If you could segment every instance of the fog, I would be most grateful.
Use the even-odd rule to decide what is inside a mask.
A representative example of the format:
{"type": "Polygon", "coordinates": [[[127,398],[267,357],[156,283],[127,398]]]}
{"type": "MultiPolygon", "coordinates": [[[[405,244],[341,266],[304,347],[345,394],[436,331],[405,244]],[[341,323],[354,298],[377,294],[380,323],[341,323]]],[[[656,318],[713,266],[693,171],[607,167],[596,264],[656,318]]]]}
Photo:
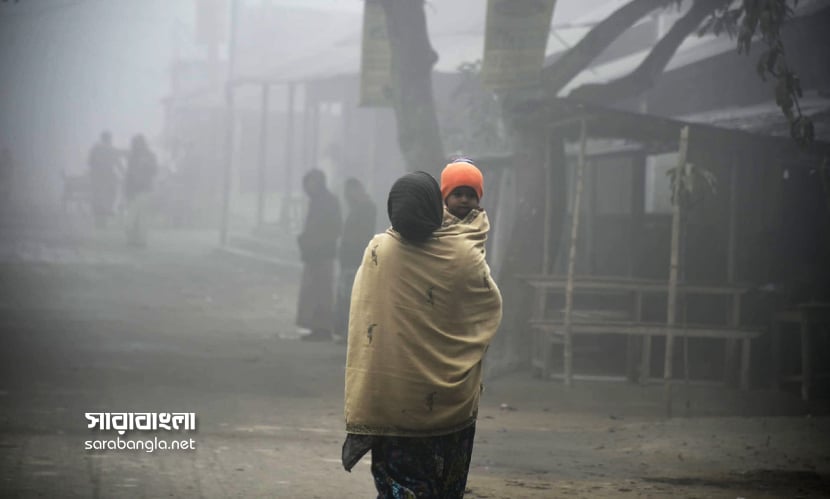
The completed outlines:
{"type": "Polygon", "coordinates": [[[830,494],[828,348],[830,316],[830,95],[830,3],[801,0],[780,30],[787,70],[797,72],[800,89],[781,89],[764,41],[756,36],[747,55],[727,33],[697,33],[715,5],[699,16],[690,0],[659,8],[628,0],[431,0],[423,2],[427,38],[437,57],[429,79],[416,71],[422,52],[398,45],[407,78],[396,81],[387,37],[418,41],[417,16],[377,20],[380,3],[357,0],[0,0],[0,493],[4,497],[384,497],[383,485],[434,489],[417,497],[823,497],[830,494]],[[428,469],[470,469],[437,477],[403,466],[400,455],[428,469]],[[657,73],[625,80],[651,63],[657,73]],[[813,135],[805,146],[795,139],[806,129],[813,135]]]}
{"type": "MultiPolygon", "coordinates": [[[[208,47],[196,40],[196,4],[190,0],[160,1],[33,0],[2,3],[0,53],[1,66],[0,135],[4,146],[14,145],[14,157],[27,171],[26,191],[40,202],[54,202],[61,193],[60,172],[75,174],[84,172],[87,152],[102,130],[111,130],[117,143],[124,148],[133,134],[142,132],[160,142],[164,128],[164,101],[171,93],[171,65],[174,61],[206,59],[208,47]]],[[[268,61],[255,69],[262,75],[279,80],[279,68],[327,49],[311,36],[300,37],[295,31],[277,30],[269,36],[269,47],[245,45],[246,26],[240,25],[240,60],[268,61]]],[[[428,6],[432,33],[472,32],[478,39],[479,46],[466,46],[443,58],[438,68],[452,71],[460,61],[479,59],[483,34],[484,8],[469,9],[470,2],[442,2],[428,6]]],[[[315,11],[331,17],[343,38],[337,42],[349,43],[354,51],[349,71],[358,71],[362,2],[355,0],[243,2],[253,8],[265,3],[279,9],[304,12],[303,22],[313,19],[315,11]]],[[[586,2],[560,1],[556,11],[557,21],[565,23],[603,1],[586,2]]],[[[435,45],[439,52],[452,52],[452,39],[435,45]]],[[[228,22],[229,12],[219,12],[220,21],[228,22]]],[[[331,43],[331,36],[319,31],[317,35],[331,43]]],[[[238,72],[249,77],[252,72],[243,66],[238,72]]],[[[226,44],[217,48],[226,55],[226,44]]]]}
{"type": "Polygon", "coordinates": [[[187,49],[186,33],[192,29],[192,6],[187,2],[45,2],[4,3],[2,15],[2,80],[3,96],[0,111],[4,146],[14,144],[16,159],[30,170],[37,170],[35,182],[41,194],[55,196],[59,189],[60,171],[76,173],[84,171],[88,148],[103,129],[109,129],[124,143],[134,132],[157,134],[162,125],[161,99],[169,88],[168,68],[174,54],[187,49]]]}

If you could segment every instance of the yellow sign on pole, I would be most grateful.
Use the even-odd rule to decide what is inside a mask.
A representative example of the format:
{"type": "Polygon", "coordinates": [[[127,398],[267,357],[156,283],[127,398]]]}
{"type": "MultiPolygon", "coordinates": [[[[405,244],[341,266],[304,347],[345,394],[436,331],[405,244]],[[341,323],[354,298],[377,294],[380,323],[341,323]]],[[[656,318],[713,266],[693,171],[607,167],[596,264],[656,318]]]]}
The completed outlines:
{"type": "Polygon", "coordinates": [[[389,42],[385,12],[379,0],[366,0],[364,10],[361,69],[360,105],[367,107],[387,107],[391,106],[392,75],[391,70],[391,51],[389,42]]]}
{"type": "Polygon", "coordinates": [[[552,16],[556,0],[488,0],[487,10],[484,54],[482,68],[482,78],[485,85],[493,89],[501,89],[532,86],[539,82],[551,25],[552,16]]]}

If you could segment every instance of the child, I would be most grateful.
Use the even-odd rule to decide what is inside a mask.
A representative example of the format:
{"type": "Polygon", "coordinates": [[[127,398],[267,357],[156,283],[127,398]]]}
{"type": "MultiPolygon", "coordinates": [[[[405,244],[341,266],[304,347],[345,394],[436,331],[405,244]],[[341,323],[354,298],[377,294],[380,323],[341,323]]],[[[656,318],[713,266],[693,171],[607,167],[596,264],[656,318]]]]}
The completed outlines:
{"type": "Polygon", "coordinates": [[[470,160],[461,158],[447,165],[441,175],[441,193],[448,212],[462,221],[474,210],[480,210],[479,203],[483,193],[483,177],[480,171],[470,160]]]}

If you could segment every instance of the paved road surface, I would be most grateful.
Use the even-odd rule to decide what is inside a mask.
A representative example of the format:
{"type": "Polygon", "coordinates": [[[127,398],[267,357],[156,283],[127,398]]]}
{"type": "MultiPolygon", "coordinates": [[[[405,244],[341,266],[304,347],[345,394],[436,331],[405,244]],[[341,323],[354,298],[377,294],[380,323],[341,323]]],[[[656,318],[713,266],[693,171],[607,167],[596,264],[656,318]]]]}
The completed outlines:
{"type": "MultiPolygon", "coordinates": [[[[0,485],[1,497],[322,497],[375,497],[366,459],[349,475],[340,467],[344,347],[331,343],[299,342],[292,323],[298,283],[297,268],[266,268],[224,258],[214,253],[215,233],[156,231],[147,251],[127,250],[117,230],[96,234],[71,221],[0,229],[0,485]],[[199,430],[188,433],[133,433],[132,438],[194,438],[195,451],[85,451],[85,441],[118,436],[86,429],[85,412],[195,412],[199,430]]],[[[520,372],[489,382],[482,404],[468,494],[469,498],[574,497],[828,497],[828,419],[801,415],[808,409],[786,395],[776,401],[761,393],[743,397],[728,391],[699,388],[691,394],[692,410],[708,418],[661,420],[660,388],[609,384],[579,384],[571,391],[520,372]],[[781,417],[743,417],[761,411],[781,417]]]]}

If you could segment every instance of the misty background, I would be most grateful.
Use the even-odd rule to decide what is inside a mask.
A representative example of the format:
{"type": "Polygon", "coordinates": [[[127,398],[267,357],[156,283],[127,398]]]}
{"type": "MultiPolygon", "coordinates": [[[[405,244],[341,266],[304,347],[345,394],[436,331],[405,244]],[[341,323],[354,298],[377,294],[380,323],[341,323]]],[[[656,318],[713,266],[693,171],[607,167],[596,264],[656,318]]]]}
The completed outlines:
{"type": "MultiPolygon", "coordinates": [[[[467,497],[490,497],[777,497],[830,495],[830,406],[828,318],[830,181],[830,0],[801,0],[780,35],[805,90],[798,106],[816,125],[813,149],[799,150],[776,100],[775,81],[758,77],[759,39],[748,56],[737,52],[735,38],[688,30],[657,77],[632,93],[582,101],[569,92],[615,81],[634,71],[693,5],[716,5],[711,0],[668,1],[624,27],[623,33],[542,99],[519,102],[514,111],[529,127],[502,120],[505,100],[481,84],[487,0],[428,0],[423,2],[430,42],[438,56],[431,79],[440,136],[430,165],[413,165],[400,151],[396,111],[361,103],[364,0],[0,0],[0,149],[12,156],[11,191],[4,183],[0,213],[0,496],[95,497],[369,497],[374,489],[366,458],[351,475],[342,471],[344,346],[342,328],[314,342],[297,321],[303,266],[297,240],[310,204],[300,179],[313,167],[325,172],[344,216],[352,212],[343,188],[347,177],[359,178],[377,207],[376,232],[387,228],[386,199],[391,183],[409,168],[440,172],[446,155],[472,155],[486,178],[482,203],[491,222],[486,255],[509,315],[489,349],[467,497]],[[83,440],[116,436],[88,429],[83,414],[92,411],[181,411],[198,415],[195,453],[85,452],[83,440]],[[113,133],[115,171],[127,165],[131,138],[143,133],[159,165],[152,192],[146,193],[146,241],[130,241],[124,174],[116,177],[105,218],[97,220],[88,158],[104,129],[113,133]],[[672,200],[670,171],[679,165],[682,128],[692,128],[686,160],[697,184],[682,217],[672,200]],[[673,310],[687,335],[668,346],[668,287],[679,289],[673,310]],[[584,329],[566,350],[561,327],[566,306],[584,329]],[[578,176],[584,179],[580,209],[573,210],[578,176]],[[680,265],[669,285],[672,255],[680,265]],[[591,130],[580,144],[582,120],[591,130]],[[807,383],[810,361],[817,375],[807,383]]],[[[656,5],[642,0],[556,0],[545,52],[545,69],[551,68],[592,29],[627,4],[656,5]]]]}
{"type": "MultiPolygon", "coordinates": [[[[177,62],[209,59],[209,47],[197,39],[197,0],[25,0],[0,4],[0,145],[10,147],[19,172],[16,176],[18,192],[31,203],[53,205],[58,202],[62,186],[62,173],[74,175],[84,173],[89,149],[104,129],[112,131],[116,147],[126,148],[131,135],[145,133],[164,163],[164,101],[172,92],[172,66],[177,62]]],[[[357,0],[241,0],[240,9],[272,6],[274,15],[293,20],[285,29],[269,31],[266,44],[250,36],[246,23],[256,22],[240,15],[236,75],[282,78],[281,68],[287,68],[286,77],[302,77],[304,70],[318,74],[359,71],[361,30],[363,1],[357,0]],[[316,57],[336,46],[350,52],[348,59],[316,57]]],[[[476,0],[446,2],[432,2],[427,5],[428,24],[439,59],[436,71],[455,71],[460,63],[482,58],[485,5],[476,0]]],[[[556,6],[554,23],[566,24],[598,9],[608,11],[621,1],[595,0],[560,0],[556,6]]],[[[549,52],[561,49],[563,40],[575,41],[586,30],[585,26],[563,29],[558,37],[551,37],[549,52]]],[[[229,23],[230,1],[209,2],[220,23],[229,23]]],[[[218,59],[227,60],[227,36],[216,49],[218,59]]],[[[227,75],[220,71],[220,85],[227,75]]],[[[279,19],[271,24],[281,26],[279,19]]]]}

